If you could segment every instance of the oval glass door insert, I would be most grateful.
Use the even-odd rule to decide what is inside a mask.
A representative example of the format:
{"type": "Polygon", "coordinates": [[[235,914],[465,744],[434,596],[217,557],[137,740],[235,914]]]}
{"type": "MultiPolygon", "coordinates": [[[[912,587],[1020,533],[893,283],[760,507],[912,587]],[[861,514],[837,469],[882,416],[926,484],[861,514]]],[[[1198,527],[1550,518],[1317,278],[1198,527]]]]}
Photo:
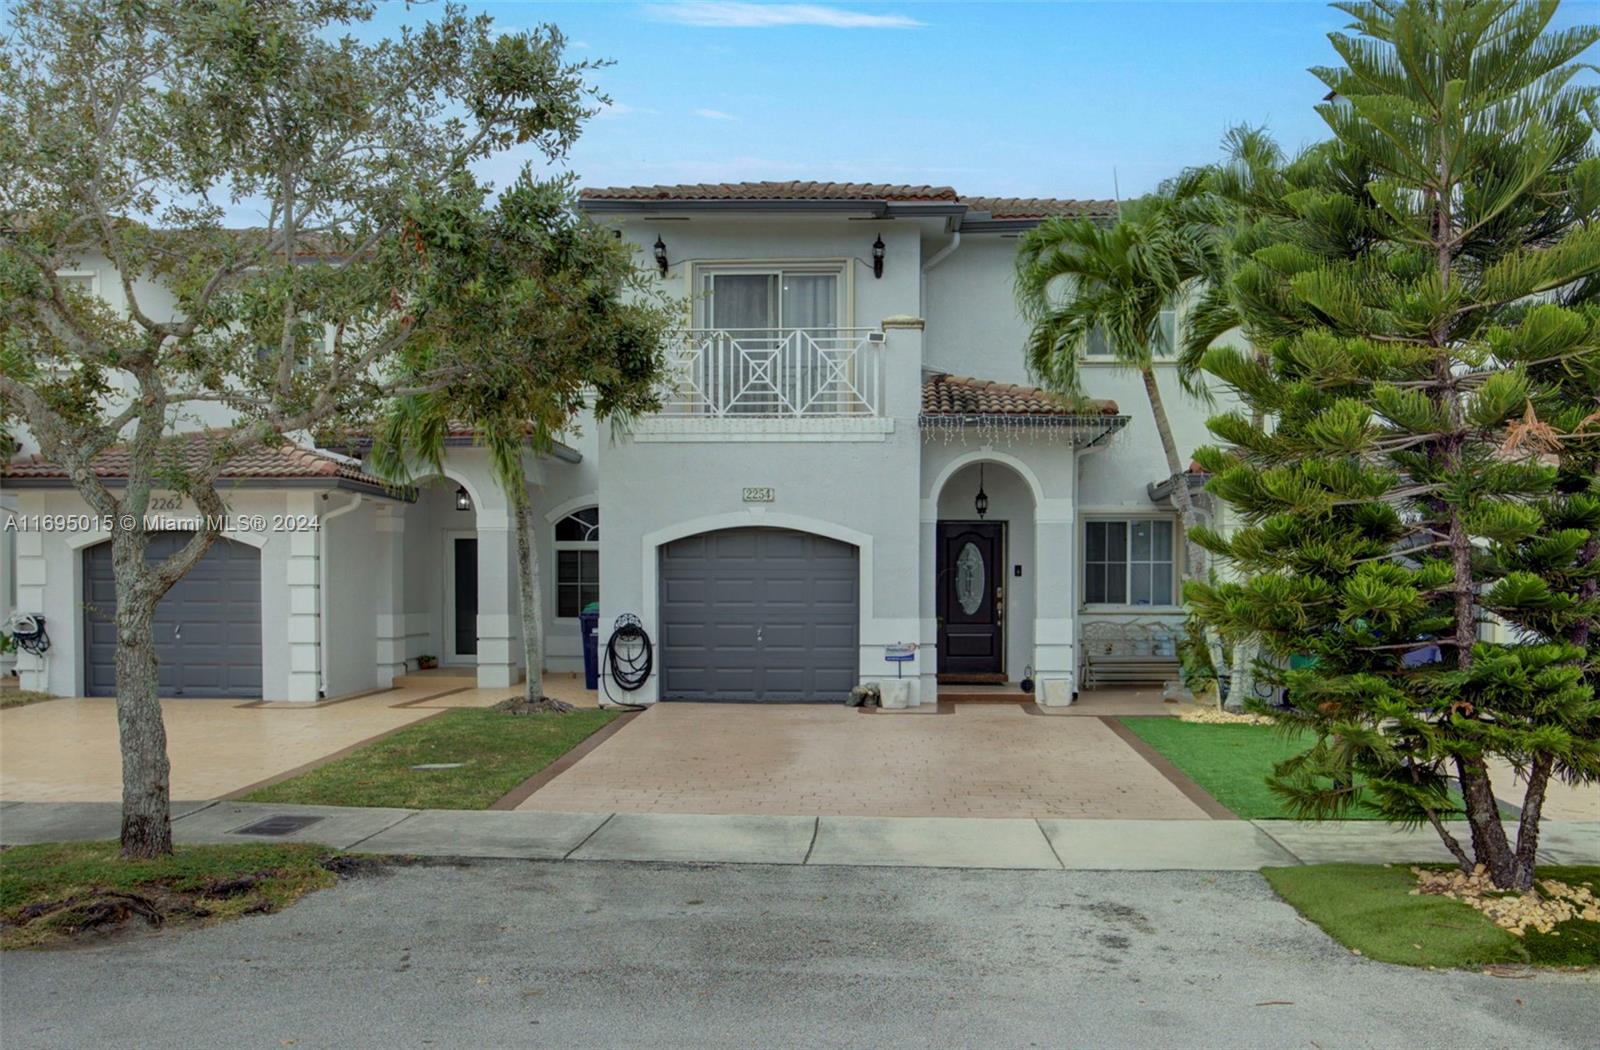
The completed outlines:
{"type": "Polygon", "coordinates": [[[982,555],[974,543],[970,541],[965,544],[956,561],[955,593],[963,612],[969,616],[975,614],[982,605],[985,585],[985,575],[982,555]]]}

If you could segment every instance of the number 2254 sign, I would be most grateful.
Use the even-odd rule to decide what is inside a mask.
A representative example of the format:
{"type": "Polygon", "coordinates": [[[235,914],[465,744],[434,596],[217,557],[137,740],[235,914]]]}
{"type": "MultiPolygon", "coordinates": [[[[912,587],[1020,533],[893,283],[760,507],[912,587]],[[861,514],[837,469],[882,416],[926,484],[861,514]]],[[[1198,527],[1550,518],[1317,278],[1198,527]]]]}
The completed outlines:
{"type": "Polygon", "coordinates": [[[743,502],[750,503],[770,503],[775,501],[775,489],[771,487],[745,487],[742,491],[743,502]]]}

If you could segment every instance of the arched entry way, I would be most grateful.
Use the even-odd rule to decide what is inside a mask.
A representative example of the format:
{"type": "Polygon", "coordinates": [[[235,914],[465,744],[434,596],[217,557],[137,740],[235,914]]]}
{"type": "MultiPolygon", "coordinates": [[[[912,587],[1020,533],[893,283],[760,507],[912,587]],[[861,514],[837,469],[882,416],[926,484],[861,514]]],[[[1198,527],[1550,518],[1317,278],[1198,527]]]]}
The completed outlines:
{"type": "Polygon", "coordinates": [[[1019,681],[1033,661],[1036,599],[1035,483],[999,459],[976,458],[950,471],[935,495],[938,515],[934,538],[934,588],[937,631],[937,669],[941,681],[968,682],[1019,681]]]}
{"type": "Polygon", "coordinates": [[[660,545],[658,555],[661,699],[752,701],[841,701],[858,680],[860,596],[858,548],[839,540],[787,528],[741,527],[699,533],[660,545]]]}

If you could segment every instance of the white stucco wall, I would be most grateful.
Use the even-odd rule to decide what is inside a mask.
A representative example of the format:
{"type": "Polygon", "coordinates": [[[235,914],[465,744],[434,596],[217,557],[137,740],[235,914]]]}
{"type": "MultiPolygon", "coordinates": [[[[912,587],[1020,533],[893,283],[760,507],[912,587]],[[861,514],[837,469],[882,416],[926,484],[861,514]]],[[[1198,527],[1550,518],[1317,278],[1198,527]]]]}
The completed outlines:
{"type": "MultiPolygon", "coordinates": [[[[774,441],[714,440],[643,440],[636,436],[600,443],[602,642],[615,618],[624,612],[638,614],[652,637],[659,637],[656,583],[659,545],[684,536],[721,528],[771,526],[828,535],[858,545],[861,570],[860,672],[863,678],[892,677],[892,666],[883,661],[883,645],[917,639],[919,629],[918,520],[921,443],[916,423],[920,394],[920,330],[896,328],[886,334],[886,413],[893,430],[865,439],[838,440],[823,427],[812,433],[774,441]],[[776,495],[772,503],[745,504],[744,487],[773,487],[776,495]]],[[[657,697],[658,675],[629,699],[648,702],[657,697]]],[[[906,668],[908,677],[921,673],[917,664],[906,668]]]]}

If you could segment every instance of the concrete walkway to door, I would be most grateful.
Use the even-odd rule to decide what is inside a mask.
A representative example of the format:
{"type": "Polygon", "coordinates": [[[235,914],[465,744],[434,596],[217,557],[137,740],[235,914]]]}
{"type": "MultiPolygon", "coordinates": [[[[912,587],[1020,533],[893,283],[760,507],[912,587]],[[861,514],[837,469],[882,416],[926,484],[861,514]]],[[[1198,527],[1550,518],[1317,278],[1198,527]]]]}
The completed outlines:
{"type": "Polygon", "coordinates": [[[665,703],[651,708],[519,805],[519,810],[824,816],[1151,819],[1206,819],[1219,814],[1193,799],[1100,718],[1032,714],[1015,704],[955,704],[948,714],[858,711],[838,705],[665,703]]]}

